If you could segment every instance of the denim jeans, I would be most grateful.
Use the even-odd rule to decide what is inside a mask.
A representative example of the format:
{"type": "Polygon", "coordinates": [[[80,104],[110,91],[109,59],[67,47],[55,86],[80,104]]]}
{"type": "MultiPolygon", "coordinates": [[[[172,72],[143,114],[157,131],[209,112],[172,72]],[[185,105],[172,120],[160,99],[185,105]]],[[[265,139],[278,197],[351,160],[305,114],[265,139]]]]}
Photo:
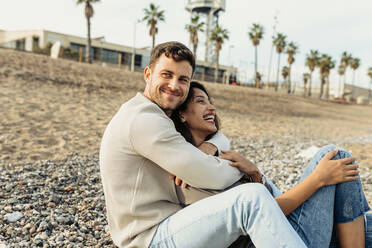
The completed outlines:
{"type": "MultiPolygon", "coordinates": [[[[263,184],[249,183],[241,185],[214,196],[206,198],[188,206],[166,219],[160,223],[149,248],[190,248],[227,247],[242,235],[249,235],[256,247],[338,247],[336,236],[333,231],[334,222],[348,222],[364,214],[369,208],[363,193],[359,179],[354,181],[330,186],[322,187],[286,218],[273,198],[263,184]]],[[[322,158],[330,151],[337,147],[330,145],[322,148],[308,164],[300,181],[310,174],[322,158]]],[[[366,231],[366,247],[372,248],[372,216],[367,214],[366,231]]],[[[332,159],[338,159],[351,156],[346,150],[339,149],[339,153],[332,159]]],[[[278,192],[277,188],[273,185],[274,192],[278,192]]]]}
{"type": "MultiPolygon", "coordinates": [[[[334,229],[334,223],[342,223],[349,222],[363,215],[370,209],[366,200],[359,178],[356,180],[335,185],[326,186],[321,188],[299,207],[287,217],[289,221],[308,247],[314,247],[318,248],[327,247],[339,247],[335,230],[334,229]]],[[[350,153],[343,149],[333,145],[329,145],[320,149],[315,155],[309,163],[299,181],[304,180],[315,168],[322,158],[328,153],[333,150],[338,149],[338,154],[331,159],[336,160],[352,156],[350,153]]],[[[372,240],[367,241],[372,243],[372,240]]]]}

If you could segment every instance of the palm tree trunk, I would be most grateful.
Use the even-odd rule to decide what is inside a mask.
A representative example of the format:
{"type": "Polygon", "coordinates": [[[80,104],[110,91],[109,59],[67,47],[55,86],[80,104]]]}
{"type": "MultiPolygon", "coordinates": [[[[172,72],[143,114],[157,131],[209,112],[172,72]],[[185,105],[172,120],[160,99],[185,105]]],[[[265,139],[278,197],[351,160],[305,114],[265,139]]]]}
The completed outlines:
{"type": "Polygon", "coordinates": [[[351,96],[353,96],[354,87],[355,83],[355,71],[353,68],[353,79],[352,83],[351,96]]]}
{"type": "Polygon", "coordinates": [[[198,43],[194,44],[193,45],[193,52],[195,60],[196,60],[197,44],[198,43]]]}
{"type": "Polygon", "coordinates": [[[91,44],[91,37],[90,30],[91,26],[90,22],[90,18],[87,18],[87,42],[86,51],[85,55],[86,53],[86,58],[85,58],[87,63],[91,63],[92,62],[90,54],[91,44]]]}
{"type": "Polygon", "coordinates": [[[255,78],[254,76],[255,80],[255,87],[258,88],[258,84],[257,71],[257,44],[255,47],[255,78]]]}
{"type": "Polygon", "coordinates": [[[295,94],[296,86],[296,81],[293,82],[292,92],[290,93],[295,94]]]}
{"type": "Polygon", "coordinates": [[[309,85],[308,92],[308,96],[311,97],[311,93],[312,83],[312,70],[310,73],[309,85]]]}
{"type": "Polygon", "coordinates": [[[304,91],[303,96],[306,97],[307,93],[306,83],[304,81],[304,91]]]}
{"type": "Polygon", "coordinates": [[[278,53],[278,64],[277,73],[277,77],[276,82],[275,91],[278,91],[279,82],[279,78],[280,64],[280,53],[278,53]]]}
{"type": "Polygon", "coordinates": [[[343,95],[345,95],[346,79],[346,70],[345,68],[344,77],[344,90],[343,95]]]}
{"type": "Polygon", "coordinates": [[[216,58],[215,73],[214,80],[217,84],[218,80],[217,82],[218,78],[219,64],[219,51],[217,51],[216,54],[216,58]]]}
{"type": "Polygon", "coordinates": [[[269,61],[269,64],[268,73],[266,86],[267,90],[269,88],[271,69],[272,56],[274,47],[274,46],[272,43],[271,49],[269,61]]]}
{"type": "Polygon", "coordinates": [[[152,38],[152,50],[155,46],[155,35],[153,35],[152,38]]]}
{"type": "Polygon", "coordinates": [[[291,64],[289,64],[288,80],[288,89],[287,93],[290,94],[291,92],[291,64]]]}
{"type": "Polygon", "coordinates": [[[339,73],[339,79],[337,93],[338,91],[337,96],[340,97],[341,93],[340,95],[341,89],[341,76],[339,73]]]}
{"type": "Polygon", "coordinates": [[[326,80],[326,90],[325,95],[326,93],[326,98],[328,101],[329,97],[329,77],[327,77],[326,80]]]}
{"type": "Polygon", "coordinates": [[[325,80],[321,75],[321,86],[320,90],[319,99],[321,99],[323,95],[323,92],[324,88],[323,90],[324,84],[324,80],[325,80]]]}

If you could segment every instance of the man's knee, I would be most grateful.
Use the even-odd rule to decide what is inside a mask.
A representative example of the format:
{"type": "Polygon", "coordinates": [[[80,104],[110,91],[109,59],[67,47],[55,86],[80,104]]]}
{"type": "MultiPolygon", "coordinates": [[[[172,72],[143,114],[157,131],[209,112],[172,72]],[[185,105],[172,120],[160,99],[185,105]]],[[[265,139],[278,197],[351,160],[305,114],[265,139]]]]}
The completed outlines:
{"type": "Polygon", "coordinates": [[[273,197],[271,195],[270,193],[264,185],[260,183],[246,183],[237,187],[238,193],[238,198],[244,201],[248,200],[251,201],[258,201],[267,200],[273,197]]]}

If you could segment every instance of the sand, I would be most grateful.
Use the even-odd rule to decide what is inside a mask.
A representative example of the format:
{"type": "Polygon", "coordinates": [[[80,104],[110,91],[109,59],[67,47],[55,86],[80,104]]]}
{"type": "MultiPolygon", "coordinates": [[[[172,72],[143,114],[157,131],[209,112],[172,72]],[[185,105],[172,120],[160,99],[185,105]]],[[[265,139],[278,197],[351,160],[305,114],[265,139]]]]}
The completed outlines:
{"type": "MultiPolygon", "coordinates": [[[[137,93],[143,90],[145,84],[141,73],[133,73],[114,67],[104,67],[98,64],[88,65],[66,60],[53,60],[46,56],[5,49],[0,49],[0,162],[6,164],[42,160],[56,160],[65,158],[69,153],[92,154],[97,153],[102,135],[107,124],[122,104],[137,93]]],[[[352,150],[353,154],[358,160],[359,165],[369,171],[372,170],[372,106],[333,103],[312,98],[312,99],[244,87],[204,83],[212,96],[222,122],[222,131],[233,140],[240,137],[258,137],[274,140],[278,137],[288,136],[301,140],[320,140],[342,145],[347,149],[352,150]]]]}

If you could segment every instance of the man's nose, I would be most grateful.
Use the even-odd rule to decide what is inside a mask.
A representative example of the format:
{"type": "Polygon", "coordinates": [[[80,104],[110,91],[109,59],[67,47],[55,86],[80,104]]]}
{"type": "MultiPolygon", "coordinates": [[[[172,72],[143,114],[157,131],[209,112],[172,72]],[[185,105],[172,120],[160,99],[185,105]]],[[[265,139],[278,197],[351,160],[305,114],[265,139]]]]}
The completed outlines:
{"type": "Polygon", "coordinates": [[[171,90],[177,90],[179,87],[179,83],[177,79],[172,79],[169,83],[169,85],[168,85],[171,90]]]}

